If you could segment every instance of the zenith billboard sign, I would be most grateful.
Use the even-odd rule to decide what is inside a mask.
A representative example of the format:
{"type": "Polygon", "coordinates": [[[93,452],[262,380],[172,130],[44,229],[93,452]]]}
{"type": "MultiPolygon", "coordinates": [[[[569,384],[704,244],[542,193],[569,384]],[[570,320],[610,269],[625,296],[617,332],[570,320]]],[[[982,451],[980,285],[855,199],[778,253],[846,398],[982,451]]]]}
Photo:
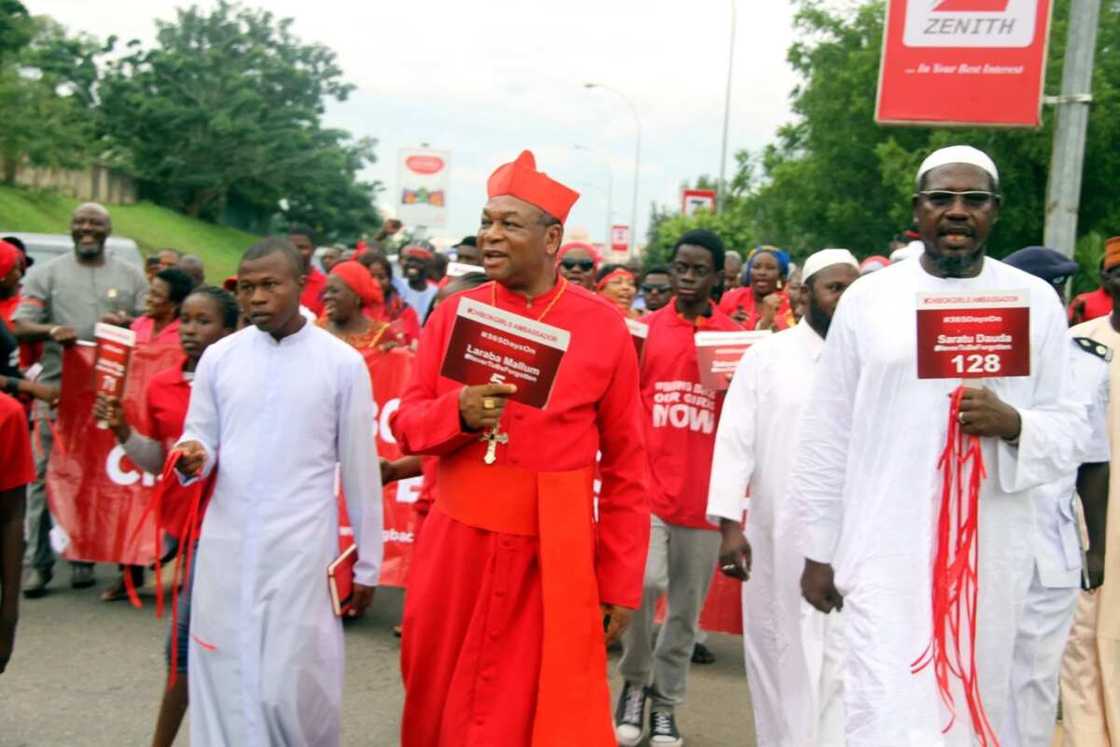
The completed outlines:
{"type": "Polygon", "coordinates": [[[1040,124],[1041,101],[1052,0],[888,0],[875,121],[882,124],[1036,126],[1040,124]]]}

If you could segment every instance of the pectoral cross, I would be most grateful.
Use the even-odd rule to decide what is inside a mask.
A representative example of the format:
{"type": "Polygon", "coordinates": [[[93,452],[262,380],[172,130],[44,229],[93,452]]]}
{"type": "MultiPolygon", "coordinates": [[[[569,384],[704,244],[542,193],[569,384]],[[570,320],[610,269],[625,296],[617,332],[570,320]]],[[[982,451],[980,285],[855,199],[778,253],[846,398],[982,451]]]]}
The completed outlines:
{"type": "Polygon", "coordinates": [[[499,432],[500,425],[495,425],[479,439],[487,443],[487,449],[483,460],[486,465],[493,464],[496,460],[496,449],[498,444],[506,444],[509,440],[508,434],[499,432]]]}

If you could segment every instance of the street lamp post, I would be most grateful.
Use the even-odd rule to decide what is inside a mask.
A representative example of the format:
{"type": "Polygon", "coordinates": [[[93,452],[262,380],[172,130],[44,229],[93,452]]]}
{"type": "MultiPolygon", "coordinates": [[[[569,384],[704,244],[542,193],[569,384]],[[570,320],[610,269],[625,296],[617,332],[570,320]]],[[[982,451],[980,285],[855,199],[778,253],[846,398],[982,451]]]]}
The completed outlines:
{"type": "MultiPolygon", "coordinates": [[[[604,159],[607,177],[604,247],[609,249],[613,210],[612,206],[613,192],[613,171],[610,164],[609,154],[604,154],[604,159]]],[[[590,153],[594,153],[593,149],[579,144],[575,144],[571,147],[576,150],[590,153]]]]}
{"type": "Polygon", "coordinates": [[[619,90],[604,84],[589,82],[584,84],[586,89],[600,88],[611,92],[620,97],[628,106],[634,119],[636,128],[633,186],[629,253],[631,257],[635,256],[637,244],[636,239],[637,225],[639,176],[640,170],[641,135],[641,124],[637,109],[631,100],[619,90]]]}
{"type": "Polygon", "coordinates": [[[733,67],[735,44],[736,18],[736,0],[731,0],[731,14],[728,70],[725,97],[725,106],[720,161],[720,172],[717,196],[717,210],[726,206],[726,156],[728,137],[732,84],[733,67]]]}

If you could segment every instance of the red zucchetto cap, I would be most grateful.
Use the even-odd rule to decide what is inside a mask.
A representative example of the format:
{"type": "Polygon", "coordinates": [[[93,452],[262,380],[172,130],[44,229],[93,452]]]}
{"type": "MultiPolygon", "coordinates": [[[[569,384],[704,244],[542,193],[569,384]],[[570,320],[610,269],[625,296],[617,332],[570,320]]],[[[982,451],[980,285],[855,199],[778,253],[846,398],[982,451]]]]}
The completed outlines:
{"type": "Polygon", "coordinates": [[[490,177],[487,184],[487,194],[489,198],[507,195],[520,199],[539,208],[561,222],[565,222],[572,205],[578,200],[580,194],[549,178],[545,173],[537,171],[534,156],[530,151],[524,149],[515,161],[503,165],[496,169],[490,177]]]}

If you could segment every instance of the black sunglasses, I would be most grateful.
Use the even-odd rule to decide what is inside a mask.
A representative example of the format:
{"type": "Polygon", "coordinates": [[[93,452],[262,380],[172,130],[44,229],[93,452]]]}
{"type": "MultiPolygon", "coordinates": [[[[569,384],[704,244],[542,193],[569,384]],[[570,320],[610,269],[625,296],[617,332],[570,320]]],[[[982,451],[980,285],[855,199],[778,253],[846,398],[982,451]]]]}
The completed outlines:
{"type": "Polygon", "coordinates": [[[564,268],[568,270],[580,269],[585,272],[593,271],[595,264],[593,260],[586,260],[564,259],[560,262],[564,268]]]}
{"type": "Polygon", "coordinates": [[[947,207],[954,204],[959,196],[965,206],[971,208],[982,208],[999,199],[997,195],[988,191],[964,191],[930,190],[928,191],[920,191],[918,194],[924,197],[933,205],[937,207],[947,207]]]}

